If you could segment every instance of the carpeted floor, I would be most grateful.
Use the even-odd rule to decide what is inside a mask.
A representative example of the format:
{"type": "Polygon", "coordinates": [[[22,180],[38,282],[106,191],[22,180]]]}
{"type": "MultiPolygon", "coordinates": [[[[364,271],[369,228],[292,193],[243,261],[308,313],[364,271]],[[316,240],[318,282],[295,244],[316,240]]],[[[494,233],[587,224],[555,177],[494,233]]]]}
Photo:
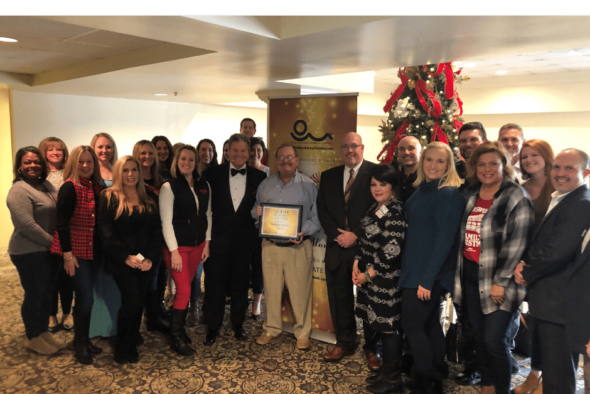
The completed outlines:
{"type": "MultiPolygon", "coordinates": [[[[7,254],[0,254],[0,288],[3,294],[0,303],[0,393],[66,393],[71,394],[94,393],[167,393],[171,394],[192,393],[326,393],[349,394],[366,392],[364,380],[368,375],[361,347],[351,356],[338,363],[324,363],[321,357],[332,346],[312,339],[309,351],[297,351],[293,335],[285,333],[264,347],[256,344],[254,339],[262,333],[261,324],[250,319],[244,327],[250,339],[244,342],[235,340],[228,321],[217,343],[208,349],[202,345],[207,327],[194,328],[187,330],[198,353],[193,357],[182,357],[171,351],[164,337],[157,333],[147,332],[143,325],[141,331],[146,343],[139,348],[140,363],[121,366],[113,361],[113,350],[109,340],[102,339],[94,342],[104,350],[89,367],[75,362],[72,352],[67,350],[52,356],[42,356],[29,352],[23,347],[24,329],[20,313],[23,291],[16,271],[7,254]]],[[[450,379],[445,382],[445,393],[478,393],[478,387],[460,387],[450,379]]],[[[528,373],[529,359],[519,360],[522,369],[512,380],[513,386],[522,382],[528,373]]],[[[69,342],[74,334],[63,330],[54,335],[69,342]]],[[[581,369],[577,393],[583,393],[581,369]]],[[[460,368],[451,364],[451,376],[455,376],[460,368]]]]}

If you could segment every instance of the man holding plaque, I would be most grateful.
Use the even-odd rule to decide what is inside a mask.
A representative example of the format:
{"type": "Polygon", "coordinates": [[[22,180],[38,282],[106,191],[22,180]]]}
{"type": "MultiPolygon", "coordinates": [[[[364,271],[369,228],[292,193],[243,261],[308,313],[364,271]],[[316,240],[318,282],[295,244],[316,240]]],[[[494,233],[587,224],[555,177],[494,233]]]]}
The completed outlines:
{"type": "Polygon", "coordinates": [[[239,340],[247,339],[243,326],[248,304],[248,293],[250,260],[244,256],[252,256],[257,235],[254,222],[250,212],[255,203],[258,186],[266,177],[266,173],[246,165],[250,148],[249,137],[243,134],[233,134],[229,139],[229,153],[230,161],[210,168],[204,175],[211,187],[212,199],[212,229],[210,245],[210,258],[204,263],[205,277],[205,303],[208,321],[208,330],[204,343],[208,347],[214,344],[221,328],[225,311],[226,294],[231,295],[230,315],[235,338],[239,340]]]}
{"type": "Polygon", "coordinates": [[[282,333],[282,296],[284,284],[288,287],[290,300],[295,318],[294,333],[297,340],[297,349],[304,350],[308,348],[311,331],[312,313],[312,287],[313,259],[312,246],[309,236],[317,232],[321,226],[317,215],[316,200],[318,192],[314,182],[308,177],[297,172],[298,155],[295,147],[288,143],[280,145],[275,154],[277,169],[277,174],[265,179],[259,186],[256,198],[256,204],[252,210],[252,216],[256,219],[260,218],[262,242],[262,259],[266,306],[266,317],[263,327],[265,331],[256,341],[263,346],[282,333]]]}
{"type": "MultiPolygon", "coordinates": [[[[352,278],[352,270],[355,257],[359,252],[357,240],[362,231],[360,221],[374,202],[370,189],[370,171],[376,164],[363,160],[364,145],[360,136],[355,132],[348,132],[341,143],[341,154],[345,164],[323,172],[321,176],[321,181],[317,201],[319,219],[327,236],[327,241],[325,259],[326,277],[331,316],[336,332],[337,343],[333,349],[323,356],[325,361],[334,362],[341,360],[345,356],[354,353],[356,342],[356,327],[352,278]]],[[[370,370],[377,370],[381,364],[376,355],[375,347],[379,339],[375,330],[368,324],[364,324],[365,343],[364,348],[370,370]]]]}

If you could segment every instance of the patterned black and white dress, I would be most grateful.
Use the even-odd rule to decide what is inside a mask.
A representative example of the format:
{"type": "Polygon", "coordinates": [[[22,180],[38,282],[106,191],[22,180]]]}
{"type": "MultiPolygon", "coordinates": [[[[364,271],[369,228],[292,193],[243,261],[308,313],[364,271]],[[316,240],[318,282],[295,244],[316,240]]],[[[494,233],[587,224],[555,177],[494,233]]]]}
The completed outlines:
{"type": "Polygon", "coordinates": [[[407,225],[406,215],[401,202],[393,197],[377,212],[377,203],[373,204],[361,222],[364,234],[359,238],[360,254],[355,258],[359,260],[358,267],[361,272],[365,272],[371,266],[376,274],[371,283],[365,283],[361,288],[357,288],[357,298],[355,312],[357,316],[367,322],[375,329],[382,332],[394,331],[400,329],[402,291],[397,287],[401,268],[401,256],[407,225]]]}

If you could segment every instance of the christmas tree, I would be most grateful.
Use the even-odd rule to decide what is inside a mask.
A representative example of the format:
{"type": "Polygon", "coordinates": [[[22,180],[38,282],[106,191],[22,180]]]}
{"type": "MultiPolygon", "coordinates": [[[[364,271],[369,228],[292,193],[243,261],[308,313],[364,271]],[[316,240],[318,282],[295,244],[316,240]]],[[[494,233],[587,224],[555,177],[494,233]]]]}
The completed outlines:
{"type": "Polygon", "coordinates": [[[378,157],[379,162],[391,163],[396,155],[396,149],[399,142],[405,135],[412,135],[419,139],[423,147],[430,141],[441,141],[450,145],[457,161],[460,157],[458,147],[458,131],[463,124],[462,117],[462,103],[456,90],[457,84],[469,78],[460,75],[461,69],[453,71],[453,65],[449,62],[400,68],[398,73],[401,83],[384,106],[384,112],[388,112],[387,122],[382,122],[380,129],[382,136],[382,141],[385,145],[378,157]]]}

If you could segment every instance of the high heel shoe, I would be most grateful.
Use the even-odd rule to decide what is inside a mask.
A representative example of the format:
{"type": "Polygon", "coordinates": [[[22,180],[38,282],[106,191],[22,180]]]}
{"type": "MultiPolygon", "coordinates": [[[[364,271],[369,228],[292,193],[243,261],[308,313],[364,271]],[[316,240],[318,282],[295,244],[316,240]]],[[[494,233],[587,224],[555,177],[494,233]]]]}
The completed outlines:
{"type": "Polygon", "coordinates": [[[63,326],[65,330],[69,331],[74,327],[74,323],[73,316],[70,314],[64,314],[62,317],[62,326],[63,326]]]}
{"type": "Polygon", "coordinates": [[[59,324],[57,320],[56,316],[50,316],[49,318],[48,331],[52,333],[54,333],[58,331],[59,329],[59,324]]]}

